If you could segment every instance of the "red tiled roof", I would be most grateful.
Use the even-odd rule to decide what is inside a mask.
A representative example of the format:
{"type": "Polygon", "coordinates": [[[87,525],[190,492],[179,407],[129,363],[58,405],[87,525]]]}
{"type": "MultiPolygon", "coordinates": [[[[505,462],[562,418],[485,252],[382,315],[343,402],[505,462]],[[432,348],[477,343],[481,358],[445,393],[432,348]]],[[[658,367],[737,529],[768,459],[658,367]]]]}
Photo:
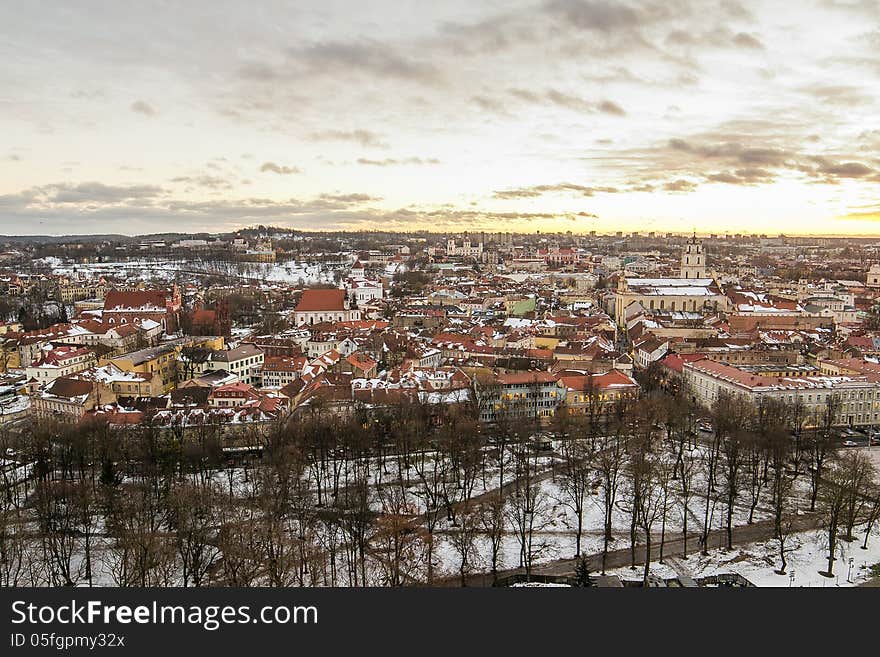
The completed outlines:
{"type": "Polygon", "coordinates": [[[149,307],[165,308],[168,292],[160,290],[151,290],[129,291],[110,290],[106,294],[105,298],[104,311],[134,309],[149,307]]]}
{"type": "Polygon", "coordinates": [[[704,354],[695,353],[693,354],[670,354],[660,361],[660,364],[678,373],[683,372],[683,365],[686,363],[699,361],[705,358],[704,354]]]}
{"type": "Polygon", "coordinates": [[[337,289],[306,289],[303,293],[301,298],[296,308],[296,311],[331,311],[344,310],[345,291],[337,289]]]}

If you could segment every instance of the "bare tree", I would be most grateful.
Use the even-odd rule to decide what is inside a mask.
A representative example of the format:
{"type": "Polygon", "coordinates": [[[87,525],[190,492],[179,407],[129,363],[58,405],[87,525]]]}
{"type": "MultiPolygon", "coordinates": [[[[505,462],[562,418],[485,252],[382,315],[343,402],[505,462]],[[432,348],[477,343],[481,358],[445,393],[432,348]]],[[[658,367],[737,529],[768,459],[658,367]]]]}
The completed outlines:
{"type": "Polygon", "coordinates": [[[473,502],[466,502],[458,515],[459,521],[458,527],[449,533],[450,540],[459,558],[459,574],[461,586],[465,587],[467,583],[467,576],[473,568],[477,556],[476,543],[480,527],[479,510],[473,502]]]}
{"type": "Polygon", "coordinates": [[[381,505],[381,514],[377,517],[371,542],[372,550],[381,570],[382,583],[388,586],[397,587],[420,581],[419,569],[424,559],[423,555],[424,541],[415,523],[416,511],[415,507],[407,502],[404,487],[400,485],[377,486],[377,497],[381,505]]]}
{"type": "Polygon", "coordinates": [[[262,567],[259,551],[260,547],[258,537],[254,531],[254,526],[259,522],[256,510],[252,507],[230,499],[223,506],[222,526],[218,529],[217,544],[223,581],[226,585],[234,587],[248,587],[253,585],[257,580],[262,567]]]}
{"type": "Polygon", "coordinates": [[[537,452],[526,438],[513,446],[513,453],[515,468],[515,478],[511,485],[512,489],[508,499],[506,514],[508,519],[513,526],[520,546],[520,565],[530,576],[534,559],[550,547],[544,542],[535,542],[536,533],[546,525],[545,516],[548,509],[548,497],[537,478],[537,452]]]}
{"type": "Polygon", "coordinates": [[[168,505],[168,521],[182,568],[183,586],[202,586],[210,570],[221,553],[216,545],[217,526],[219,517],[216,501],[219,496],[218,491],[211,485],[195,485],[187,483],[181,483],[173,488],[169,496],[168,505]]]}
{"type": "Polygon", "coordinates": [[[834,453],[834,441],[832,430],[842,407],[842,401],[839,395],[835,393],[827,396],[819,419],[820,423],[816,430],[811,432],[807,441],[807,446],[810,462],[811,487],[810,510],[815,510],[820,486],[828,459],[834,453]]]}
{"type": "Polygon", "coordinates": [[[497,581],[497,577],[505,528],[505,516],[506,500],[500,489],[497,494],[493,494],[480,504],[478,511],[478,520],[480,527],[487,537],[489,541],[491,571],[493,578],[493,583],[497,581]]]}
{"type": "Polygon", "coordinates": [[[857,452],[851,452],[849,457],[844,461],[849,469],[849,475],[845,488],[846,498],[843,511],[843,540],[850,542],[854,540],[853,532],[854,526],[863,519],[863,513],[868,503],[868,496],[874,476],[874,468],[869,458],[865,454],[857,452]]]}
{"type": "Polygon", "coordinates": [[[865,517],[865,538],[861,549],[868,549],[868,541],[875,524],[880,517],[880,487],[877,482],[875,472],[875,477],[868,487],[866,493],[868,501],[865,517]]]}
{"type": "Polygon", "coordinates": [[[694,481],[697,470],[698,460],[695,449],[687,449],[681,451],[677,457],[678,469],[678,502],[681,508],[682,528],[683,556],[687,558],[688,542],[688,522],[691,514],[690,503],[697,493],[694,489],[694,481]]]}
{"type": "Polygon", "coordinates": [[[590,444],[584,440],[562,440],[560,451],[562,456],[562,462],[560,474],[560,502],[574,513],[576,524],[576,546],[575,557],[580,556],[583,530],[583,522],[584,508],[589,492],[592,488],[591,468],[593,455],[590,444]]]}
{"type": "Polygon", "coordinates": [[[613,530],[613,516],[619,489],[626,451],[626,427],[624,423],[627,412],[627,406],[618,403],[615,407],[613,422],[613,430],[609,436],[600,439],[596,460],[601,482],[602,492],[603,528],[602,575],[606,573],[607,557],[613,530]]]}
{"type": "Polygon", "coordinates": [[[828,565],[827,570],[820,573],[827,577],[833,577],[833,568],[837,553],[839,533],[847,504],[848,490],[859,466],[854,454],[850,452],[837,463],[830,466],[826,471],[826,482],[821,488],[817,502],[823,519],[827,542],[828,555],[827,560],[828,565]]]}

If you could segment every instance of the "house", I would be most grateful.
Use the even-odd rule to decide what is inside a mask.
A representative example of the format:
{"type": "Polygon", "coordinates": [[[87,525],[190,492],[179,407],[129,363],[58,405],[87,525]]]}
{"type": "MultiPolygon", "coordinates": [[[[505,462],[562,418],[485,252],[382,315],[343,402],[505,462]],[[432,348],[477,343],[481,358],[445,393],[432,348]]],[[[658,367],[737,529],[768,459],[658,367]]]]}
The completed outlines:
{"type": "Polygon", "coordinates": [[[645,369],[655,362],[663,358],[667,353],[669,349],[669,341],[656,337],[649,333],[634,345],[633,352],[634,361],[639,368],[645,369]]]}
{"type": "Polygon", "coordinates": [[[308,359],[304,356],[273,356],[265,358],[262,367],[262,387],[282,388],[300,377],[308,359]]]}
{"type": "Polygon", "coordinates": [[[299,326],[305,324],[311,325],[323,322],[343,322],[356,321],[361,319],[360,309],[351,309],[345,290],[339,289],[306,289],[303,293],[294,311],[294,323],[299,326]]]}
{"type": "Polygon", "coordinates": [[[560,390],[556,376],[547,371],[527,371],[523,372],[511,372],[495,374],[481,385],[480,419],[484,422],[494,422],[503,418],[513,420],[529,418],[547,420],[554,415],[557,407],[565,397],[564,391],[560,390]]]}
{"type": "Polygon", "coordinates": [[[32,397],[31,408],[33,416],[37,419],[56,419],[62,422],[73,423],[80,421],[86,413],[94,408],[96,403],[96,392],[94,383],[87,380],[65,377],[59,377],[50,383],[41,391],[32,397]]]}
{"type": "Polygon", "coordinates": [[[842,371],[858,371],[858,375],[840,374],[823,374],[819,376],[768,376],[760,372],[750,371],[746,365],[738,367],[706,359],[683,364],[683,376],[695,401],[709,407],[723,394],[739,396],[756,405],[762,399],[774,399],[789,405],[800,404],[808,427],[820,426],[829,407],[834,411],[832,423],[836,426],[870,426],[880,423],[880,373],[870,365],[858,369],[846,362],[833,361],[823,362],[825,372],[842,371]]]}
{"type": "Polygon", "coordinates": [[[244,343],[232,349],[213,351],[208,358],[205,371],[209,371],[222,369],[239,377],[242,383],[253,385],[258,382],[264,361],[264,354],[259,348],[252,344],[244,343]]]}
{"type": "Polygon", "coordinates": [[[340,368],[342,372],[351,374],[356,378],[371,378],[375,376],[377,372],[377,362],[362,352],[356,351],[343,360],[341,362],[340,368]]]}
{"type": "Polygon", "coordinates": [[[211,350],[220,350],[224,343],[223,337],[215,336],[180,338],[157,346],[143,349],[115,357],[110,361],[123,371],[132,372],[152,373],[160,378],[163,392],[167,392],[173,388],[178,381],[178,358],[183,349],[189,347],[201,347],[211,350]]]}
{"type": "Polygon", "coordinates": [[[209,406],[218,407],[237,407],[246,405],[250,403],[259,403],[261,397],[257,391],[250,385],[240,382],[217,387],[212,389],[208,397],[208,402],[209,406]]]}
{"type": "Polygon", "coordinates": [[[163,392],[160,378],[150,373],[134,372],[128,372],[120,369],[110,362],[109,364],[80,372],[75,378],[90,381],[97,383],[97,396],[96,403],[100,405],[118,401],[120,397],[159,397],[163,392]]]}
{"type": "Polygon", "coordinates": [[[566,375],[559,376],[559,385],[565,391],[564,408],[569,415],[596,415],[605,413],[618,401],[637,398],[640,391],[640,386],[631,376],[619,370],[610,370],[602,374],[566,375]]]}
{"type": "Polygon", "coordinates": [[[38,385],[43,385],[60,377],[66,377],[94,366],[96,362],[95,354],[87,348],[72,346],[59,346],[44,352],[26,368],[26,376],[29,381],[33,381],[38,385]]]}

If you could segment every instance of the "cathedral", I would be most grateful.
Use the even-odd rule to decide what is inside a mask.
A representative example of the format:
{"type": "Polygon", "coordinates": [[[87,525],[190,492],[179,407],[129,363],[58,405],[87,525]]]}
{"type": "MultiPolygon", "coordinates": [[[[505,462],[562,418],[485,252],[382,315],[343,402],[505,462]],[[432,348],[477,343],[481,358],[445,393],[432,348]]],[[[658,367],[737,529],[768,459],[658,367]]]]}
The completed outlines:
{"type": "Polygon", "coordinates": [[[702,242],[694,235],[685,242],[682,251],[679,278],[619,278],[614,300],[614,318],[620,328],[625,329],[626,325],[627,310],[633,303],[637,303],[648,312],[659,312],[674,313],[681,312],[705,314],[728,309],[728,300],[721,289],[708,270],[702,242]]]}

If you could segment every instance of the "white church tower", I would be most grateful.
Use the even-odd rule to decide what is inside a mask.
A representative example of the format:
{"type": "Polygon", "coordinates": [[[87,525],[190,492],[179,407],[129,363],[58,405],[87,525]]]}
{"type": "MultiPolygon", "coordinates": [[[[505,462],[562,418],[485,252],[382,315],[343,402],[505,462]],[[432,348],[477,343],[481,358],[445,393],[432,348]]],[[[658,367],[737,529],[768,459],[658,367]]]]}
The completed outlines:
{"type": "Polygon", "coordinates": [[[702,241],[697,239],[695,233],[693,237],[688,239],[683,248],[681,259],[680,278],[685,279],[704,279],[709,277],[707,271],[705,258],[702,241]]]}

